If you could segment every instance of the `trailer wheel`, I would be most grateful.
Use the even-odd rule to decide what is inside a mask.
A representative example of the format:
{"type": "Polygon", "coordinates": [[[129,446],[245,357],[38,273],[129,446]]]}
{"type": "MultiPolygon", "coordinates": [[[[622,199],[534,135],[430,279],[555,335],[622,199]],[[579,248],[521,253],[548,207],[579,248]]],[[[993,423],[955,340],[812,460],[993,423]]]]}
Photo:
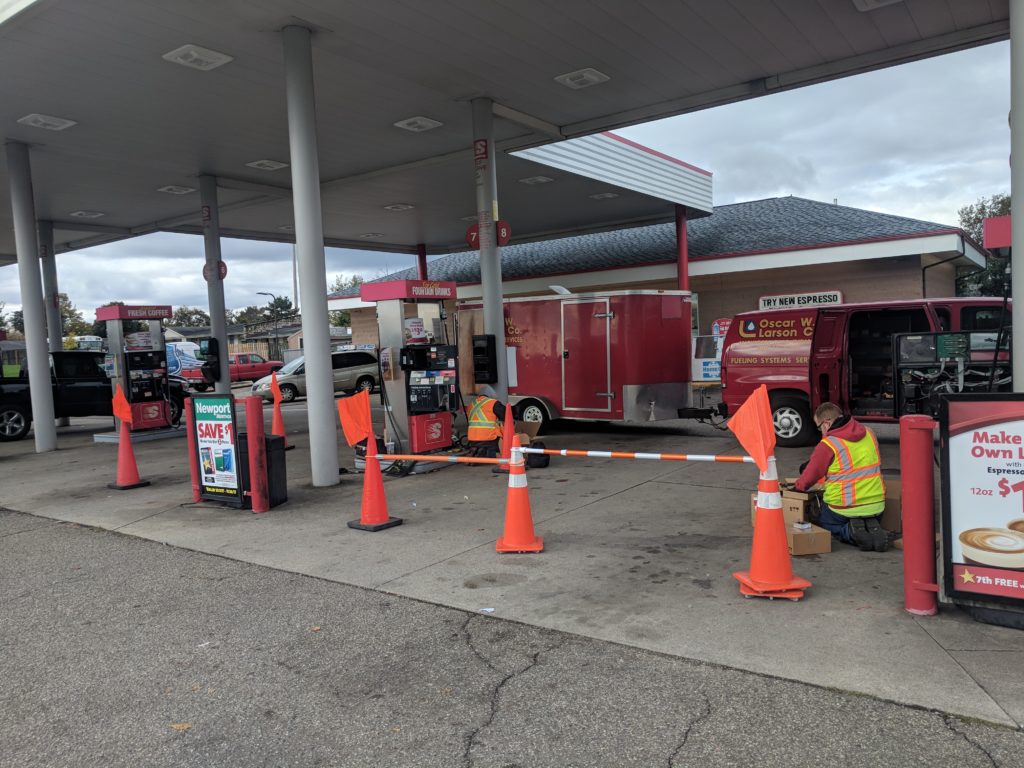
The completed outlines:
{"type": "Polygon", "coordinates": [[[528,399],[521,402],[514,407],[513,412],[516,419],[523,422],[536,423],[540,424],[537,434],[544,434],[549,422],[549,418],[546,410],[540,402],[532,399],[528,399]]]}
{"type": "Polygon", "coordinates": [[[778,446],[787,447],[798,447],[812,444],[816,440],[814,425],[807,402],[799,397],[780,397],[771,399],[772,417],[778,446]]]}
{"type": "Polygon", "coordinates": [[[193,388],[198,392],[206,392],[211,387],[203,382],[202,384],[192,384],[193,388]]]}
{"type": "Polygon", "coordinates": [[[0,408],[0,442],[4,442],[20,440],[27,436],[31,423],[31,416],[27,408],[16,405],[9,405],[0,408]]]}

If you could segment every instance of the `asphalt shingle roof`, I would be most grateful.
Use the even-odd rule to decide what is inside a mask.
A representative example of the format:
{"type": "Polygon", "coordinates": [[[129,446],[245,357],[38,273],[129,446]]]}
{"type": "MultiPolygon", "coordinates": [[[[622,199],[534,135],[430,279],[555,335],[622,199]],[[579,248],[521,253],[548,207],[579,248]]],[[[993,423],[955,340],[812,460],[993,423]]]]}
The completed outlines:
{"type": "MultiPolygon", "coordinates": [[[[689,256],[691,260],[899,238],[930,233],[959,231],[957,227],[789,196],[718,206],[711,216],[689,221],[687,227],[689,256]]],[[[506,280],[676,261],[675,225],[668,223],[503,247],[501,251],[502,278],[506,280]]],[[[451,255],[429,262],[430,280],[472,284],[480,282],[478,251],[468,251],[451,255]]],[[[410,268],[373,281],[417,279],[417,269],[410,268]]],[[[357,295],[356,287],[330,295],[336,298],[357,295]]]]}

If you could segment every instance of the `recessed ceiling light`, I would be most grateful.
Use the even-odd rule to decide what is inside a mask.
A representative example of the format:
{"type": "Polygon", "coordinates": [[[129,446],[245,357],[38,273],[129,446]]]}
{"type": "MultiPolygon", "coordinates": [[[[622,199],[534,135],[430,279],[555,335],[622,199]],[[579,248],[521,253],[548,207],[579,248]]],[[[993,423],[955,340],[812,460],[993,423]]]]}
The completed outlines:
{"type": "Polygon", "coordinates": [[[69,216],[73,217],[87,219],[93,219],[101,217],[105,215],[105,213],[97,211],[81,210],[70,212],[69,216]]]}
{"type": "Polygon", "coordinates": [[[460,221],[473,222],[478,222],[478,215],[474,214],[474,215],[462,217],[461,216],[460,221]]]}
{"type": "Polygon", "coordinates": [[[184,195],[192,193],[197,189],[189,187],[176,185],[167,185],[156,189],[159,192],[176,195],[184,195]]]}
{"type": "Polygon", "coordinates": [[[206,48],[190,44],[186,44],[163,55],[162,58],[167,61],[203,71],[209,71],[232,61],[234,57],[206,48]]]}
{"type": "Polygon", "coordinates": [[[424,116],[415,116],[393,123],[395,127],[414,132],[424,132],[442,126],[443,123],[424,116]]]}
{"type": "Polygon", "coordinates": [[[553,181],[553,179],[549,177],[539,175],[525,178],[518,179],[518,182],[529,185],[535,185],[548,183],[553,181]]]}
{"type": "Polygon", "coordinates": [[[397,212],[411,210],[415,208],[415,206],[410,204],[397,203],[384,206],[385,209],[390,211],[397,212]]]}
{"type": "Polygon", "coordinates": [[[589,195],[589,198],[596,200],[611,199],[619,197],[619,193],[609,192],[600,193],[589,195]]]}
{"type": "Polygon", "coordinates": [[[585,68],[554,77],[555,81],[571,89],[581,89],[609,81],[611,77],[593,68],[585,68]]]}
{"type": "Polygon", "coordinates": [[[289,232],[293,232],[294,230],[294,225],[282,225],[278,227],[279,230],[289,232]]]}
{"type": "Polygon", "coordinates": [[[262,170],[273,171],[288,167],[288,163],[263,159],[265,160],[258,160],[246,163],[246,166],[262,170]]]}
{"type": "Polygon", "coordinates": [[[904,0],[853,0],[853,3],[858,10],[862,12],[869,12],[878,8],[902,2],[904,0]]]}
{"type": "Polygon", "coordinates": [[[384,233],[371,232],[369,233],[365,233],[358,235],[358,237],[366,239],[376,238],[380,238],[384,237],[384,233]]]}
{"type": "Polygon", "coordinates": [[[76,121],[66,119],[53,116],[36,113],[31,113],[17,120],[18,123],[29,126],[54,131],[61,131],[78,124],[76,121]]]}

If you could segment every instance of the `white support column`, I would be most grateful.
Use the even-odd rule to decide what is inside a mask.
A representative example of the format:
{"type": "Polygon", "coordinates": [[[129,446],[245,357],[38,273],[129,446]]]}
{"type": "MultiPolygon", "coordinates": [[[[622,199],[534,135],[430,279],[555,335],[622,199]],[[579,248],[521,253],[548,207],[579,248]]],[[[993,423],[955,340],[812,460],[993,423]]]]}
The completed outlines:
{"type": "Polygon", "coordinates": [[[57,351],[63,349],[63,334],[62,321],[59,305],[59,292],[54,250],[53,225],[51,221],[40,221],[38,224],[39,254],[42,276],[42,282],[49,347],[49,351],[57,351]]]}
{"type": "Polygon", "coordinates": [[[30,161],[28,145],[18,142],[8,142],[5,147],[9,179],[25,334],[25,338],[36,452],[56,450],[56,433],[53,396],[49,371],[49,358],[45,327],[42,288],[30,161]]]}
{"type": "Polygon", "coordinates": [[[202,211],[202,220],[205,254],[205,268],[204,273],[208,286],[208,301],[211,324],[211,336],[218,340],[220,356],[220,380],[214,385],[214,391],[219,394],[230,394],[231,383],[228,356],[228,342],[223,281],[220,273],[221,251],[220,244],[219,211],[216,176],[202,175],[200,179],[200,188],[202,211]]]}
{"type": "MultiPolygon", "coordinates": [[[[37,228],[39,240],[39,250],[49,350],[56,351],[63,349],[63,331],[59,300],[59,291],[54,248],[53,225],[52,221],[40,221],[37,228]]],[[[68,426],[69,420],[66,416],[56,420],[57,427],[68,426]]]]}
{"type": "Polygon", "coordinates": [[[282,30],[283,41],[296,245],[305,357],[305,371],[312,478],[314,486],[323,487],[338,484],[337,412],[334,400],[327,301],[326,269],[323,237],[311,39],[311,32],[304,27],[288,26],[282,30]]]}
{"type": "Polygon", "coordinates": [[[1024,332],[1020,332],[1024,327],[1024,0],[1010,0],[1011,90],[1011,198],[1015,198],[1011,210],[1012,242],[1011,285],[1014,302],[1012,310],[1012,324],[1019,332],[1013,334],[1012,340],[1013,376],[1013,388],[1015,392],[1024,392],[1024,332]],[[1016,263],[1019,259],[1022,263],[1019,268],[1016,263]]]}
{"type": "Polygon", "coordinates": [[[495,147],[493,128],[493,101],[488,98],[474,98],[472,102],[472,120],[481,280],[483,304],[484,332],[495,336],[497,355],[498,382],[493,387],[500,400],[508,402],[508,366],[505,342],[505,331],[500,253],[496,238],[495,221],[499,219],[497,191],[495,147]]]}

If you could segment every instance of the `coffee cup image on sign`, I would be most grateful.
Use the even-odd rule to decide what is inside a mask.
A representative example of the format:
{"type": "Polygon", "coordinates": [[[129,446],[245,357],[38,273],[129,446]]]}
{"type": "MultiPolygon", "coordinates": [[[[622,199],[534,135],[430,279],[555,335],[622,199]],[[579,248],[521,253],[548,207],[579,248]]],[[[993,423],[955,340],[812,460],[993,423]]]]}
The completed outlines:
{"type": "MultiPolygon", "coordinates": [[[[959,542],[962,548],[964,561],[975,565],[1020,570],[1024,570],[1024,532],[1008,528],[976,528],[963,531],[959,535],[959,542]]],[[[1014,522],[1024,523],[1024,520],[1014,522]]]]}
{"type": "Polygon", "coordinates": [[[1024,518],[1018,518],[1008,522],[1006,527],[1010,530],[1024,534],[1024,518]]]}

